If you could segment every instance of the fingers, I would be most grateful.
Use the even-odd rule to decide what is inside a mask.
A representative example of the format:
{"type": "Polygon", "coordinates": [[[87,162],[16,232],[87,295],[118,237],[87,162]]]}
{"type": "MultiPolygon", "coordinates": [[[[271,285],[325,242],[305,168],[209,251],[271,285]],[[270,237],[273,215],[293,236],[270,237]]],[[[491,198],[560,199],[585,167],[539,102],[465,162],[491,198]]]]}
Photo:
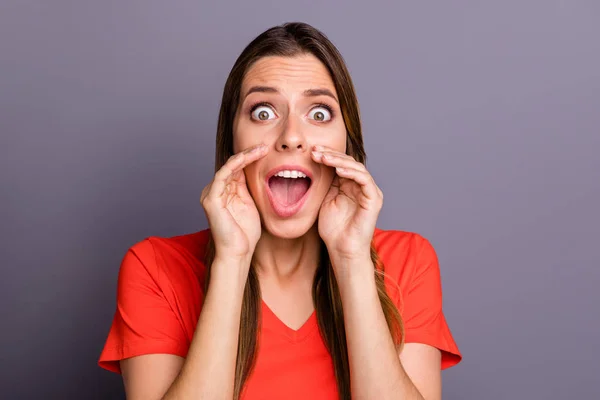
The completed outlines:
{"type": "Polygon", "coordinates": [[[376,199],[382,197],[381,192],[368,172],[364,172],[353,169],[349,169],[337,167],[336,170],[337,175],[343,178],[350,179],[359,184],[365,196],[369,199],[376,199]]]}
{"type": "Polygon", "coordinates": [[[204,203],[208,196],[213,196],[220,197],[227,191],[232,189],[228,186],[232,179],[242,172],[245,167],[263,157],[268,153],[268,146],[261,144],[260,145],[254,146],[230,157],[227,161],[216,173],[212,182],[203,189],[201,196],[201,202],[204,203]]]}
{"type": "Polygon", "coordinates": [[[312,152],[312,157],[315,161],[331,167],[335,168],[337,175],[343,178],[349,179],[359,184],[365,196],[370,199],[383,198],[383,194],[376,184],[374,180],[364,165],[346,154],[329,149],[322,146],[315,146],[316,150],[312,152]]]}
{"type": "Polygon", "coordinates": [[[315,152],[318,154],[337,156],[344,159],[351,161],[353,161],[360,165],[364,168],[364,165],[363,165],[357,161],[351,156],[346,154],[324,146],[322,146],[316,145],[318,146],[313,146],[313,153],[315,152]]]}
{"type": "Polygon", "coordinates": [[[311,154],[314,161],[336,168],[338,167],[343,168],[351,169],[355,169],[359,171],[367,172],[366,167],[361,163],[360,163],[350,156],[343,153],[339,152],[320,146],[316,146],[314,147],[320,150],[314,150],[311,154]]]}
{"type": "Polygon", "coordinates": [[[254,146],[230,157],[228,160],[215,175],[215,181],[220,180],[225,180],[235,173],[241,170],[253,162],[265,156],[268,151],[268,146],[260,144],[260,145],[254,146]]]}

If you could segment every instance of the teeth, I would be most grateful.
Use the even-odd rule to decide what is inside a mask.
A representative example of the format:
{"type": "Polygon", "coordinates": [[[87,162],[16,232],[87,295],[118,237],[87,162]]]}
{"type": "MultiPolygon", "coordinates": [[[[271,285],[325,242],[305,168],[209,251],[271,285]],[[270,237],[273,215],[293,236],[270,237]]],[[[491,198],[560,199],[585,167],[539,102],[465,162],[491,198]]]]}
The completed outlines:
{"type": "Polygon", "coordinates": [[[282,170],[275,174],[275,176],[286,178],[290,178],[294,179],[299,178],[305,178],[308,176],[307,175],[299,171],[295,170],[282,170]]]}

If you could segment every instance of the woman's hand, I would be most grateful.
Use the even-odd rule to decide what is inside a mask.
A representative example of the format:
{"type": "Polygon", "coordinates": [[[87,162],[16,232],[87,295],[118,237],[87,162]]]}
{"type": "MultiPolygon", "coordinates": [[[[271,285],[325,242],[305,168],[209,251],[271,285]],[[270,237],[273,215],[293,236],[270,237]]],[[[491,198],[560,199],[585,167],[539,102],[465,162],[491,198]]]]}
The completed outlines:
{"type": "Polygon", "coordinates": [[[268,152],[268,147],[264,145],[258,145],[232,156],[215,175],[213,181],[203,189],[200,200],[206,214],[216,248],[216,257],[249,260],[261,235],[261,226],[260,217],[254,201],[247,188],[243,169],[250,164],[265,156],[268,152]]]}
{"type": "Polygon", "coordinates": [[[341,262],[360,260],[370,260],[370,247],[377,219],[383,204],[383,194],[363,164],[358,162],[350,156],[322,146],[316,146],[311,157],[317,162],[335,168],[336,172],[332,185],[323,202],[319,213],[318,230],[328,249],[332,261],[337,260],[341,262]]]}

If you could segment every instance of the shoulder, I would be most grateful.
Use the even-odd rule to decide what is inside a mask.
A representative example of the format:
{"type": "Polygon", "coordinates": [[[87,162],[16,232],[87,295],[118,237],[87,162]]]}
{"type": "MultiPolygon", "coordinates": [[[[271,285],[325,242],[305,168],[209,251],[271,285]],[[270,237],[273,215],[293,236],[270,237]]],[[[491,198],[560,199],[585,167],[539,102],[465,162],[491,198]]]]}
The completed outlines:
{"type": "Polygon", "coordinates": [[[445,369],[458,363],[462,357],[453,338],[442,310],[443,305],[440,268],[436,252],[429,240],[417,233],[393,230],[387,231],[376,229],[374,237],[374,246],[383,264],[386,289],[400,312],[404,326],[406,343],[423,343],[437,348],[442,351],[441,368],[445,369]]]}
{"type": "Polygon", "coordinates": [[[208,230],[171,237],[150,236],[129,247],[124,256],[120,266],[117,289],[117,306],[112,325],[104,348],[99,361],[100,366],[115,372],[120,372],[119,360],[145,354],[165,353],[185,357],[199,316],[203,297],[203,286],[205,274],[204,257],[210,234],[208,230]]]}
{"type": "Polygon", "coordinates": [[[373,238],[374,246],[383,264],[390,263],[390,268],[398,267],[399,264],[404,264],[407,262],[414,261],[418,258],[422,259],[431,257],[433,248],[429,240],[417,233],[413,232],[398,230],[383,230],[376,227],[373,238]]]}
{"type": "Polygon", "coordinates": [[[197,232],[168,237],[158,236],[150,236],[136,243],[129,248],[123,260],[121,267],[121,275],[129,270],[144,269],[143,273],[148,274],[158,283],[164,280],[179,281],[189,279],[191,275],[200,280],[205,276],[205,270],[204,259],[210,235],[210,231],[206,229],[197,232]]]}
{"type": "Polygon", "coordinates": [[[376,229],[373,238],[374,246],[385,273],[385,279],[389,286],[392,297],[396,297],[398,290],[402,293],[406,294],[419,279],[425,271],[432,271],[439,274],[439,268],[435,251],[429,240],[423,236],[415,232],[404,231],[400,230],[388,230],[376,229]]]}

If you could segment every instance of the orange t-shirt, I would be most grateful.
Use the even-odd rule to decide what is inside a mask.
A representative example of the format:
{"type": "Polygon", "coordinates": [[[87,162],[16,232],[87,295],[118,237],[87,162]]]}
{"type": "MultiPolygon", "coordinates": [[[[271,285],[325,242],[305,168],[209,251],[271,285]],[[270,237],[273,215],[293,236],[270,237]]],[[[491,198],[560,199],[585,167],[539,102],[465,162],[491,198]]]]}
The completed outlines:
{"type": "MultiPolygon", "coordinates": [[[[206,244],[210,234],[207,229],[196,233],[168,238],[150,237],[132,246],[123,258],[118,279],[117,308],[107,340],[99,360],[100,367],[120,374],[119,360],[144,354],[165,353],[185,357],[192,340],[202,306],[205,267],[202,261],[206,244]]],[[[385,269],[388,292],[401,313],[405,329],[405,341],[427,344],[440,349],[442,353],[441,369],[453,366],[461,360],[461,355],[454,341],[443,314],[440,272],[436,253],[428,240],[415,233],[375,229],[374,243],[385,269]]],[[[305,399],[338,399],[332,360],[320,335],[315,312],[297,331],[287,327],[262,301],[262,328],[259,338],[259,349],[254,370],[247,380],[242,399],[247,400],[267,398],[305,399]]]]}

